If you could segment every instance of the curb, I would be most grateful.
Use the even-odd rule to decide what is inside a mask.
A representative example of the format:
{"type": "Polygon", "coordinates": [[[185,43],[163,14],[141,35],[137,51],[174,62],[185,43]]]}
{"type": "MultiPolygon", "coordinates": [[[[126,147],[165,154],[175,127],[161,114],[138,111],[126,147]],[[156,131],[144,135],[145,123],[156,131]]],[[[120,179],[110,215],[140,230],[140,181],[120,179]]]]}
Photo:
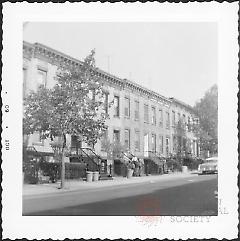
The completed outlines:
{"type": "MultiPolygon", "coordinates": [[[[71,182],[67,184],[71,187],[67,187],[64,189],[59,189],[58,186],[54,186],[43,184],[39,184],[45,186],[40,186],[36,187],[36,190],[33,185],[32,187],[34,191],[35,192],[25,193],[24,192],[24,185],[23,188],[23,192],[22,194],[24,197],[31,196],[47,195],[64,193],[74,191],[80,191],[80,190],[84,191],[112,187],[117,187],[126,185],[146,183],[146,182],[165,180],[174,178],[185,177],[189,175],[194,175],[191,173],[174,173],[170,174],[162,175],[143,176],[142,178],[136,177],[128,178],[130,179],[124,178],[115,178],[112,180],[107,180],[95,182],[87,183],[89,182],[82,182],[78,183],[76,180],[76,184],[72,183],[72,187],[71,182]],[[44,189],[38,191],[37,187],[42,188],[44,189]]],[[[27,192],[27,188],[25,185],[25,192],[27,192]]]]}

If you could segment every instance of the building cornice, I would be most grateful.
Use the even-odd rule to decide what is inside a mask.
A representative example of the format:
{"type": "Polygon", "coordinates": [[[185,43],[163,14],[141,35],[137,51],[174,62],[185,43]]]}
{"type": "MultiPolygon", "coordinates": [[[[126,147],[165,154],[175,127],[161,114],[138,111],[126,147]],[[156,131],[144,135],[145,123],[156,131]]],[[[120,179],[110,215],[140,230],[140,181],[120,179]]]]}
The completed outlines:
{"type": "MultiPolygon", "coordinates": [[[[52,64],[55,65],[67,68],[68,67],[75,67],[82,66],[83,62],[70,56],[63,53],[54,49],[39,43],[32,44],[25,41],[23,41],[23,56],[28,59],[35,58],[39,58],[43,59],[52,64]]],[[[111,85],[116,85],[121,88],[130,90],[139,93],[140,95],[144,95],[151,99],[153,99],[163,104],[168,106],[171,104],[172,100],[163,96],[136,83],[132,81],[125,79],[121,79],[98,68],[96,68],[97,72],[97,76],[99,77],[111,85]]]]}
{"type": "Polygon", "coordinates": [[[192,106],[189,105],[173,97],[169,98],[172,102],[173,103],[177,105],[182,107],[183,108],[184,108],[189,111],[195,114],[195,111],[192,106]]]}

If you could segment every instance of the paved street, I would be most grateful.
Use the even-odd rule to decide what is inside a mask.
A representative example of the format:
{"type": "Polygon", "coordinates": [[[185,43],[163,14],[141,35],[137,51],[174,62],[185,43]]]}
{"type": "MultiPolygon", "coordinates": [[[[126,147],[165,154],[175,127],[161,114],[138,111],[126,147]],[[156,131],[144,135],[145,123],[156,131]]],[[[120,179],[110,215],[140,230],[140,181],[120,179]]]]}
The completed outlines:
{"type": "Polygon", "coordinates": [[[92,189],[77,190],[66,192],[37,195],[29,195],[23,196],[23,215],[85,215],[135,215],[133,216],[155,215],[217,215],[217,200],[213,194],[217,189],[217,175],[200,175],[193,174],[187,176],[171,178],[159,178],[151,179],[146,182],[115,186],[105,186],[100,188],[92,189]]]}

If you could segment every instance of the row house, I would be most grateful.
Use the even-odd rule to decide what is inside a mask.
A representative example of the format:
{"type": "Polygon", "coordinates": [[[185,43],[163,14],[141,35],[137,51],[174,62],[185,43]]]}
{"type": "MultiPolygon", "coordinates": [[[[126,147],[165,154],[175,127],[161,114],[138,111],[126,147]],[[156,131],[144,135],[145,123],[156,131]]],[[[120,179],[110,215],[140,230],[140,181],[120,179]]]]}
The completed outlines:
{"type": "MultiPolygon", "coordinates": [[[[119,142],[134,155],[143,159],[148,157],[150,153],[157,153],[164,157],[177,153],[177,146],[181,139],[177,132],[177,128],[179,120],[183,121],[185,128],[184,137],[190,142],[190,152],[194,155],[198,155],[197,139],[190,127],[195,117],[193,110],[190,106],[174,98],[167,98],[153,91],[143,87],[129,80],[116,77],[97,68],[98,75],[104,82],[106,103],[113,101],[113,106],[108,109],[106,104],[106,110],[109,114],[109,118],[106,123],[108,127],[106,134],[94,147],[96,153],[106,160],[108,155],[104,149],[104,142],[107,138],[111,143],[115,142],[119,142]]],[[[23,95],[26,96],[30,90],[36,90],[41,83],[47,88],[52,88],[55,84],[55,78],[59,66],[81,66],[82,62],[58,51],[38,43],[32,44],[23,41],[23,95]]],[[[49,161],[53,160],[52,154],[52,149],[48,140],[42,139],[40,133],[35,134],[24,138],[26,145],[33,146],[39,152],[46,153],[46,157],[49,161]]],[[[77,145],[75,136],[68,136],[67,142],[73,147],[77,145]]],[[[84,142],[79,145],[85,146],[84,142]]]]}

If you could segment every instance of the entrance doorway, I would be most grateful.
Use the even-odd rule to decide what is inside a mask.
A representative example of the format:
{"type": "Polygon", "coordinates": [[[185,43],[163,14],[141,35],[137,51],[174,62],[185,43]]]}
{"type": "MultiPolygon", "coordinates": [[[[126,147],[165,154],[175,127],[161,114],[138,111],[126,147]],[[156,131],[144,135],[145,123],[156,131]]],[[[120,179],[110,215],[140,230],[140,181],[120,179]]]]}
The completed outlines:
{"type": "Polygon", "coordinates": [[[79,139],[78,137],[73,135],[72,137],[71,135],[71,153],[75,154],[77,155],[81,153],[80,150],[81,146],[82,148],[82,143],[79,139]]]}
{"type": "Polygon", "coordinates": [[[148,157],[149,145],[149,138],[147,133],[145,134],[144,135],[144,157],[148,157]]]}

